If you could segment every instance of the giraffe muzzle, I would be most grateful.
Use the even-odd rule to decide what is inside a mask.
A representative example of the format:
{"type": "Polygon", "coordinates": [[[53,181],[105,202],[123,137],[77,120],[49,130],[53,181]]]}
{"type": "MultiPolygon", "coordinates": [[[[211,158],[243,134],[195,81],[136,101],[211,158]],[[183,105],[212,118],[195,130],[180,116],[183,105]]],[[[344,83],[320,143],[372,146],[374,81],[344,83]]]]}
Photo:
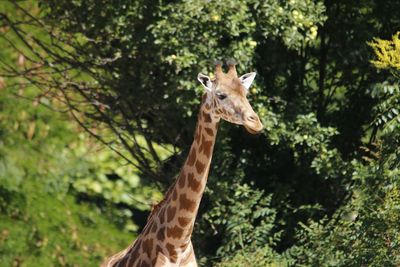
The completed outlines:
{"type": "Polygon", "coordinates": [[[263,126],[264,127],[256,113],[251,113],[253,114],[249,114],[244,117],[243,124],[246,129],[249,133],[254,134],[260,133],[263,130],[263,126]]]}

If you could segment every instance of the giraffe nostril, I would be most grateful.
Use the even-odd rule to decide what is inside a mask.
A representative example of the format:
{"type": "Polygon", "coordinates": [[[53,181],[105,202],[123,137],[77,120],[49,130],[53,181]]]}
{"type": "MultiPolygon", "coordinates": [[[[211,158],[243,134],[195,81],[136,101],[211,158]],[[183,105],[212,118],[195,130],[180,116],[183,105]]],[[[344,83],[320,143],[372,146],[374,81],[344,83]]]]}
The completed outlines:
{"type": "Polygon", "coordinates": [[[248,122],[249,121],[253,121],[253,122],[257,120],[257,117],[253,115],[251,115],[247,117],[248,122]]]}

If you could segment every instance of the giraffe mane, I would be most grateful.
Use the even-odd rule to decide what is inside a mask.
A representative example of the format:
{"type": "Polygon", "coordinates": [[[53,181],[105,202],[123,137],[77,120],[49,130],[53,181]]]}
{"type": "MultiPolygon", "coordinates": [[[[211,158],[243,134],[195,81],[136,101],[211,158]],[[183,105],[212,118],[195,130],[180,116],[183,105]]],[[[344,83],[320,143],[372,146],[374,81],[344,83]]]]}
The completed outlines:
{"type": "Polygon", "coordinates": [[[147,218],[147,222],[154,216],[167,200],[172,193],[173,190],[172,190],[176,184],[178,179],[176,179],[174,183],[170,186],[165,194],[163,199],[159,202],[157,204],[153,204],[149,215],[147,218]]]}

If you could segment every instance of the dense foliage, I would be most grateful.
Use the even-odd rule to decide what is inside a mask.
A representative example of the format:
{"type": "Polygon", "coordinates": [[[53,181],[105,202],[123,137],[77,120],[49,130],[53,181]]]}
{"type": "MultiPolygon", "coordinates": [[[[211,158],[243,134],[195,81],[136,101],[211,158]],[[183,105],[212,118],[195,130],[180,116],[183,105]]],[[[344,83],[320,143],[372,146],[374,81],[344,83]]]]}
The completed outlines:
{"type": "MultiPolygon", "coordinates": [[[[66,110],[93,138],[92,142],[108,145],[115,153],[106,152],[84,167],[93,175],[81,175],[76,172],[75,157],[62,166],[58,165],[60,154],[47,164],[59,171],[72,172],[67,175],[45,176],[42,181],[56,183],[64,182],[64,192],[99,208],[106,217],[113,213],[120,219],[113,222],[135,231],[135,224],[143,225],[137,213],[150,208],[150,200],[158,197],[155,186],[165,187],[170,183],[184,159],[191,142],[197,110],[202,92],[195,79],[198,71],[211,72],[213,59],[235,57],[240,73],[254,69],[258,74],[249,98],[265,125],[265,131],[260,136],[250,136],[241,128],[223,123],[220,130],[207,189],[195,229],[194,240],[201,266],[346,266],[396,266],[400,264],[399,211],[400,207],[399,148],[400,133],[399,98],[399,25],[399,1],[288,1],[270,0],[261,2],[252,0],[230,1],[151,1],[60,0],[40,2],[39,8],[13,5],[2,13],[2,37],[8,53],[20,54],[8,61],[2,51],[2,73],[0,87],[9,87],[2,97],[17,91],[22,82],[41,90],[37,103],[66,110]],[[121,161],[130,163],[130,170],[115,163],[117,155],[121,161]],[[126,218],[132,216],[134,223],[127,223],[126,218]],[[35,31],[37,37],[27,33],[35,31]]],[[[62,129],[56,128],[54,138],[42,137],[40,154],[44,153],[53,140],[59,145],[71,143],[76,136],[61,135],[62,129]]],[[[39,124],[36,118],[26,125],[26,138],[13,141],[24,147],[28,143],[39,124]]],[[[16,167],[10,177],[19,177],[24,164],[5,153],[7,165],[16,167]]],[[[5,175],[0,181],[2,188],[10,188],[12,179],[5,175]]],[[[47,125],[62,128],[64,124],[54,121],[47,125]]],[[[65,153],[75,153],[74,147],[65,147],[65,153]]],[[[79,142],[79,149],[88,149],[88,144],[79,142]]],[[[12,153],[24,150],[16,145],[12,153]]],[[[35,114],[28,108],[26,116],[35,114]]],[[[11,124],[9,116],[4,123],[11,124]]]]}
{"type": "Polygon", "coordinates": [[[1,266],[94,266],[107,255],[125,245],[131,238],[121,231],[128,218],[121,215],[114,219],[115,213],[104,205],[101,209],[88,203],[77,204],[77,194],[70,194],[69,188],[73,181],[83,178],[94,178],[97,174],[92,171],[97,169],[97,173],[107,174],[101,161],[92,162],[93,152],[100,149],[86,143],[90,141],[70,124],[66,124],[66,118],[40,105],[35,101],[29,101],[25,99],[36,95],[40,92],[36,88],[20,86],[18,92],[2,87],[0,102],[0,224],[0,250],[1,266]],[[108,236],[103,235],[104,231],[109,232],[108,236]]]}

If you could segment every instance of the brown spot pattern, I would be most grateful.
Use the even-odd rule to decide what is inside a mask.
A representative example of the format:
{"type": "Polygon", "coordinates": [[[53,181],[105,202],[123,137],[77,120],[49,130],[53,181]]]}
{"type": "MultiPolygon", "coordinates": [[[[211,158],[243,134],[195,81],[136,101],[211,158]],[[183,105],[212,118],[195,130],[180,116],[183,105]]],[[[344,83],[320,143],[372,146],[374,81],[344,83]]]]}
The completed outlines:
{"type": "Polygon", "coordinates": [[[174,207],[170,206],[169,208],[168,206],[167,213],[167,222],[173,221],[171,220],[174,218],[176,211],[176,207],[174,207]]]}
{"type": "Polygon", "coordinates": [[[208,158],[212,157],[211,156],[212,142],[213,141],[205,141],[203,145],[203,149],[204,155],[208,158]]]}
{"type": "Polygon", "coordinates": [[[205,129],[206,133],[210,136],[214,136],[214,131],[210,128],[206,127],[205,129]]]}
{"type": "Polygon", "coordinates": [[[175,239],[181,238],[183,234],[183,228],[180,227],[176,225],[173,227],[168,227],[167,230],[167,236],[170,237],[174,238],[175,239]]]}
{"type": "Polygon", "coordinates": [[[173,245],[169,243],[167,243],[166,246],[167,249],[170,257],[169,257],[171,261],[171,262],[176,263],[177,259],[177,254],[176,250],[175,250],[173,245]]]}
{"type": "Polygon", "coordinates": [[[155,254],[156,252],[156,256],[161,253],[163,253],[162,249],[158,244],[156,247],[155,254]]]}
{"type": "Polygon", "coordinates": [[[178,221],[181,226],[184,227],[188,225],[191,221],[191,218],[183,217],[178,217],[178,221]]]}
{"type": "Polygon", "coordinates": [[[146,253],[150,259],[152,253],[153,245],[153,239],[151,238],[148,239],[142,242],[143,253],[146,253]]]}
{"type": "Polygon", "coordinates": [[[160,211],[159,216],[160,224],[163,224],[165,219],[165,209],[167,208],[163,207],[160,211]]]}
{"type": "Polygon", "coordinates": [[[151,232],[154,233],[157,231],[157,224],[153,222],[152,229],[151,227],[151,232]]]}
{"type": "Polygon", "coordinates": [[[175,201],[176,201],[177,197],[177,192],[176,188],[175,188],[172,195],[172,200],[175,201]]]}
{"type": "Polygon", "coordinates": [[[180,188],[183,188],[185,185],[185,181],[186,179],[184,171],[182,171],[178,179],[179,179],[178,182],[180,188]]]}
{"type": "Polygon", "coordinates": [[[196,158],[196,148],[194,147],[192,147],[187,163],[189,166],[193,166],[195,162],[196,158]]]}
{"type": "Polygon", "coordinates": [[[211,157],[211,153],[212,141],[206,141],[206,139],[204,135],[202,137],[202,141],[200,146],[199,149],[200,154],[202,151],[206,157],[209,158],[211,157]]]}
{"type": "Polygon", "coordinates": [[[158,231],[157,235],[157,239],[162,242],[165,240],[165,227],[161,227],[158,231]]]}
{"type": "Polygon", "coordinates": [[[186,194],[181,194],[179,198],[180,204],[180,209],[184,209],[192,212],[195,211],[196,207],[196,202],[186,197],[186,194]]]}
{"type": "Polygon", "coordinates": [[[195,166],[198,174],[200,174],[204,171],[205,165],[205,164],[201,162],[198,160],[197,159],[195,166]]]}
{"type": "Polygon", "coordinates": [[[212,122],[212,120],[210,114],[206,113],[203,111],[203,113],[204,121],[208,123],[212,122]]]}
{"type": "Polygon", "coordinates": [[[200,191],[200,185],[201,185],[200,181],[198,181],[195,177],[194,179],[194,175],[193,173],[189,173],[188,176],[188,185],[193,191],[198,192],[200,191]]]}

